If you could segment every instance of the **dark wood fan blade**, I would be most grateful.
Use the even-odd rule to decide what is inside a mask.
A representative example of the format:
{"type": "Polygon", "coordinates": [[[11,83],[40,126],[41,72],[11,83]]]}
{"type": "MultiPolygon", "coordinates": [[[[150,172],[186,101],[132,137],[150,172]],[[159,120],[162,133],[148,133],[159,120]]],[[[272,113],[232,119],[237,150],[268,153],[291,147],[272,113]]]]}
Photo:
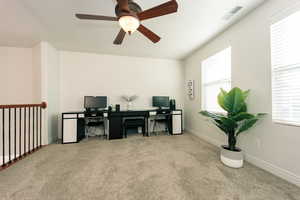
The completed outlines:
{"type": "Polygon", "coordinates": [[[118,0],[118,4],[121,11],[124,12],[130,13],[129,5],[128,4],[128,0],[118,0]]]}
{"type": "Polygon", "coordinates": [[[171,0],[171,1],[165,3],[147,10],[144,11],[140,13],[138,13],[138,16],[140,20],[144,20],[161,16],[177,12],[178,8],[178,5],[176,1],[175,0],[171,0]]]}
{"type": "Polygon", "coordinates": [[[80,14],[76,14],[76,17],[80,19],[89,20],[98,20],[113,21],[117,21],[119,20],[115,17],[105,16],[96,15],[80,14]]]}
{"type": "Polygon", "coordinates": [[[154,43],[155,43],[159,42],[161,38],[150,30],[144,26],[142,25],[141,24],[137,30],[140,32],[154,43]]]}
{"type": "Polygon", "coordinates": [[[121,29],[116,38],[114,41],[114,44],[117,45],[123,44],[122,43],[125,37],[126,33],[123,29],[121,29]]]}

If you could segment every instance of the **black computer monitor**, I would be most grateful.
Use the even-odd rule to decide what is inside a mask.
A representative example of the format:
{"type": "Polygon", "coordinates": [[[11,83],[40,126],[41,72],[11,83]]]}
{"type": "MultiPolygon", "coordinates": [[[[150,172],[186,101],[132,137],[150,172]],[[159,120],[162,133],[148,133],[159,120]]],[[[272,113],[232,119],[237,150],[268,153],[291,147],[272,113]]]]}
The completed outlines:
{"type": "Polygon", "coordinates": [[[87,109],[103,109],[107,107],[107,97],[105,96],[85,96],[84,99],[84,107],[87,109]]]}
{"type": "Polygon", "coordinates": [[[158,107],[160,108],[164,107],[168,107],[170,106],[169,97],[167,96],[153,96],[152,103],[154,107],[158,107]]]}

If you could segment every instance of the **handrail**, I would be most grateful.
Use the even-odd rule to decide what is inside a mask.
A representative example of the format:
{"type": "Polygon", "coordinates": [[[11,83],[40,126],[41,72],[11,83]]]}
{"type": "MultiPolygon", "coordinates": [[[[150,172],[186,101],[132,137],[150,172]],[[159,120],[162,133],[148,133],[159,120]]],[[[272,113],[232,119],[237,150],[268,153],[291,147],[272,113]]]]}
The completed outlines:
{"type": "Polygon", "coordinates": [[[42,104],[20,104],[4,105],[0,105],[0,109],[15,108],[21,108],[36,107],[41,107],[42,109],[46,109],[47,107],[47,103],[45,102],[40,103],[42,104]]]}
{"type": "Polygon", "coordinates": [[[26,156],[40,149],[43,145],[43,115],[44,111],[47,107],[47,102],[42,102],[39,104],[24,104],[4,105],[0,105],[0,128],[1,126],[0,133],[1,140],[0,149],[0,170],[7,167],[26,156]]]}

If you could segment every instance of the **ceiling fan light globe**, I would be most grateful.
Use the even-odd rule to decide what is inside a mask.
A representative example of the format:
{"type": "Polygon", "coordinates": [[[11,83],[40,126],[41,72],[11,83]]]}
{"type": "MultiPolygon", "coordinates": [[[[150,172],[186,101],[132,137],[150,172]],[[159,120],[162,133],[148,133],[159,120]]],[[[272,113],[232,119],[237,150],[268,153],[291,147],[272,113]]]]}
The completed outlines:
{"type": "Polygon", "coordinates": [[[140,25],[140,21],[136,17],[130,16],[122,16],[121,18],[120,16],[119,23],[122,28],[126,33],[130,33],[130,34],[137,30],[140,25]]]}

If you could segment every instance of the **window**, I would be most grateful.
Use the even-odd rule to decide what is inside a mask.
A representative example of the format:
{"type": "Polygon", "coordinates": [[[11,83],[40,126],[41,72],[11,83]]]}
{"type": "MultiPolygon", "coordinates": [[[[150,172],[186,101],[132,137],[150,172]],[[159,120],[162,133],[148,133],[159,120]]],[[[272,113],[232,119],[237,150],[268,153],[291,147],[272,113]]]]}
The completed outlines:
{"type": "Polygon", "coordinates": [[[217,97],[220,92],[220,88],[223,88],[225,90],[230,90],[231,86],[231,47],[230,47],[210,57],[202,62],[202,110],[205,110],[215,112],[225,112],[218,104],[217,97]]]}
{"type": "Polygon", "coordinates": [[[300,28],[299,24],[300,18],[300,12],[297,12],[271,26],[271,43],[272,65],[272,117],[275,122],[291,124],[296,125],[300,125],[300,28]]]}

